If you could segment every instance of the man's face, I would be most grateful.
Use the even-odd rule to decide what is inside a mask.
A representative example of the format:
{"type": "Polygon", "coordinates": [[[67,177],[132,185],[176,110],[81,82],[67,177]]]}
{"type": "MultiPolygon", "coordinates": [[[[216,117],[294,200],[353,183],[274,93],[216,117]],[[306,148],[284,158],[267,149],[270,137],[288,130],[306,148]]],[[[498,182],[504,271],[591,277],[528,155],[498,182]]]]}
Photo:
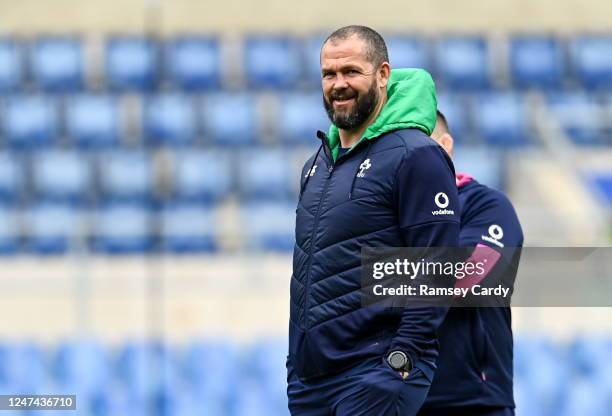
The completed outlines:
{"type": "Polygon", "coordinates": [[[321,53],[322,85],[324,106],[331,121],[339,128],[345,130],[351,130],[359,127],[368,119],[375,109],[380,99],[379,87],[376,75],[376,69],[367,59],[365,55],[365,43],[356,35],[344,40],[328,41],[324,46],[321,53]]]}

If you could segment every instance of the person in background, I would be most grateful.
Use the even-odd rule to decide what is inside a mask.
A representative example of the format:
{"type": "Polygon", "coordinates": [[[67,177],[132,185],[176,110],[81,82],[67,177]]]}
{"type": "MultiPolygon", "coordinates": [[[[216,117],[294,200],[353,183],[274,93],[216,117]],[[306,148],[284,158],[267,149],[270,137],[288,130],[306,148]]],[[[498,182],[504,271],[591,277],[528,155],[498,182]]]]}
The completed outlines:
{"type": "MultiPolygon", "coordinates": [[[[439,330],[440,354],[438,360],[438,366],[428,397],[418,416],[514,416],[513,377],[513,338],[511,326],[511,311],[509,307],[456,307],[450,309],[439,330]]],[[[523,246],[523,234],[519,220],[513,207],[507,196],[478,182],[467,173],[456,173],[456,182],[459,194],[461,223],[460,234],[460,246],[474,248],[472,255],[488,259],[487,273],[471,284],[486,282],[487,278],[500,273],[515,277],[520,250],[511,250],[523,246]]],[[[452,158],[454,142],[445,116],[438,111],[436,126],[431,136],[452,158]]],[[[465,284],[463,280],[457,284],[465,284]]]]}

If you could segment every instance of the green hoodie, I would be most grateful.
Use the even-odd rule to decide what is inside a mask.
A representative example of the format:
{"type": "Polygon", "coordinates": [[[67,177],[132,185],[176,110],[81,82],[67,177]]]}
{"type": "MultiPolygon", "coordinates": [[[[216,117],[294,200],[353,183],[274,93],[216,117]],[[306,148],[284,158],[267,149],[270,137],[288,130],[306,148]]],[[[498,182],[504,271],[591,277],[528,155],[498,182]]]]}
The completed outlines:
{"type": "MultiPolygon", "coordinates": [[[[367,129],[358,143],[364,140],[370,140],[392,131],[408,128],[418,128],[429,136],[435,127],[437,104],[434,81],[429,73],[423,69],[392,69],[387,88],[387,102],[374,122],[367,129]]],[[[333,123],[329,129],[328,135],[329,145],[335,162],[340,146],[339,129],[333,123]]]]}

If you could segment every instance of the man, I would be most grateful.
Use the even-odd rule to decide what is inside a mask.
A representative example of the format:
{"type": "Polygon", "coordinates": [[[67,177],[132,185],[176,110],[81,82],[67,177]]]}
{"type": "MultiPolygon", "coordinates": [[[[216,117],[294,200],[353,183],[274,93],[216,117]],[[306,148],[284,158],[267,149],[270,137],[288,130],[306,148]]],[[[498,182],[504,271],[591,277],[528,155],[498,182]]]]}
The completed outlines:
{"type": "MultiPolygon", "coordinates": [[[[513,345],[510,307],[494,307],[472,308],[462,307],[450,309],[439,331],[440,351],[438,366],[430,392],[420,416],[499,416],[514,415],[513,384],[513,345]]],[[[474,248],[473,255],[488,259],[488,274],[480,278],[482,286],[495,275],[503,274],[514,279],[521,250],[512,250],[523,245],[523,235],[519,221],[510,201],[504,194],[479,183],[467,174],[458,173],[456,178],[459,194],[461,217],[460,246],[474,248]]],[[[438,113],[436,126],[431,137],[435,140],[452,156],[454,143],[443,113],[438,113]]]]}
{"type": "Polygon", "coordinates": [[[293,415],[317,416],[322,415],[350,416],[415,415],[425,399],[433,374],[437,352],[436,331],[446,313],[446,308],[390,308],[361,306],[361,246],[388,247],[457,246],[459,227],[457,191],[452,163],[443,150],[428,137],[435,124],[436,110],[435,87],[429,74],[421,70],[400,70],[391,72],[384,39],[372,29],[361,26],[349,26],[335,31],[323,43],[321,54],[323,102],[332,123],[328,133],[318,132],[322,145],[303,167],[299,201],[296,213],[296,236],[290,292],[289,356],[287,361],[289,409],[293,415]],[[448,214],[435,215],[435,200],[441,193],[448,204],[448,214]]]}

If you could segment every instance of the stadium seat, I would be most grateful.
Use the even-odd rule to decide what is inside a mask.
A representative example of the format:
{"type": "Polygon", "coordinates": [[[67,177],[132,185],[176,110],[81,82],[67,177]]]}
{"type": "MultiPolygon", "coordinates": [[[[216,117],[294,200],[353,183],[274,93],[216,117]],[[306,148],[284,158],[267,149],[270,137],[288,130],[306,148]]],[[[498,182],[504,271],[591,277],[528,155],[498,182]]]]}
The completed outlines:
{"type": "Polygon", "coordinates": [[[564,395],[561,407],[561,411],[555,414],[562,416],[586,415],[591,416],[608,416],[610,413],[610,399],[604,392],[604,387],[595,380],[582,378],[573,378],[571,386],[564,395]]]}
{"type": "Polygon", "coordinates": [[[245,199],[255,199],[264,200],[275,199],[279,200],[286,199],[291,199],[296,194],[297,190],[293,188],[290,159],[291,153],[280,149],[244,149],[240,155],[239,166],[238,185],[241,197],[245,199]]]}
{"type": "Polygon", "coordinates": [[[581,92],[556,92],[548,95],[546,101],[550,112],[554,118],[572,141],[578,145],[595,145],[604,143],[604,121],[603,114],[604,108],[601,102],[594,96],[581,92]]]}
{"type": "Polygon", "coordinates": [[[595,173],[590,176],[590,180],[596,191],[607,205],[612,206],[612,173],[595,173]]]}
{"type": "Polygon", "coordinates": [[[322,44],[326,37],[325,35],[318,34],[312,35],[306,38],[302,42],[302,58],[304,62],[305,74],[305,80],[308,85],[315,87],[320,88],[321,80],[320,55],[322,44]]]}
{"type": "Polygon", "coordinates": [[[330,123],[324,108],[321,95],[320,93],[303,93],[296,92],[292,93],[278,95],[279,113],[277,118],[278,126],[278,132],[281,142],[292,144],[304,144],[313,146],[318,146],[320,142],[316,135],[317,130],[327,131],[330,123]]]}
{"type": "Polygon", "coordinates": [[[32,48],[31,57],[31,70],[33,77],[35,83],[43,89],[47,91],[73,91],[82,88],[84,81],[84,57],[83,48],[80,39],[68,37],[48,37],[37,39],[32,48]]]}
{"type": "Polygon", "coordinates": [[[235,393],[234,375],[238,372],[242,364],[236,345],[228,340],[218,339],[208,339],[204,340],[196,340],[189,345],[181,365],[185,379],[197,394],[207,397],[214,403],[220,403],[223,408],[229,407],[235,393]]]}
{"type": "Polygon", "coordinates": [[[479,37],[448,37],[441,39],[436,42],[434,50],[435,60],[435,71],[441,83],[446,86],[457,90],[487,88],[491,83],[491,71],[488,54],[488,49],[486,39],[479,37]]]}
{"type": "Polygon", "coordinates": [[[244,47],[244,68],[247,85],[252,88],[287,88],[295,86],[299,81],[302,75],[301,71],[302,65],[299,46],[296,40],[290,38],[257,36],[258,37],[249,37],[245,40],[244,47]]]}
{"type": "Polygon", "coordinates": [[[92,184],[92,177],[88,160],[82,154],[72,151],[53,150],[35,153],[32,159],[32,178],[35,195],[40,199],[55,201],[70,202],[77,203],[85,201],[92,184]]]}
{"type": "Polygon", "coordinates": [[[78,249],[80,244],[84,244],[85,228],[83,213],[76,209],[74,206],[56,203],[42,203],[31,206],[25,213],[26,233],[26,247],[29,252],[40,255],[63,254],[71,250],[78,249]]]}
{"type": "Polygon", "coordinates": [[[492,188],[502,190],[505,184],[503,159],[502,154],[495,149],[488,147],[471,147],[464,147],[455,152],[453,159],[454,166],[456,171],[467,173],[474,177],[477,181],[492,188]]]}
{"type": "Polygon", "coordinates": [[[16,209],[8,206],[0,205],[0,255],[12,254],[18,251],[20,247],[20,233],[18,219],[18,213],[16,209]]]}
{"type": "Polygon", "coordinates": [[[99,391],[106,391],[107,385],[111,383],[110,360],[108,352],[102,344],[93,340],[88,340],[80,339],[78,340],[62,342],[57,348],[53,356],[52,366],[54,378],[60,387],[70,389],[86,395],[87,397],[99,391]]]}
{"type": "Polygon", "coordinates": [[[587,336],[576,337],[571,344],[569,353],[573,358],[571,364],[574,369],[582,375],[591,377],[600,371],[600,369],[605,368],[602,364],[611,362],[612,358],[612,340],[602,334],[591,334],[587,336]]]}
{"type": "Polygon", "coordinates": [[[216,93],[205,97],[202,110],[202,117],[206,136],[216,143],[224,145],[248,145],[258,140],[260,128],[259,115],[256,108],[256,100],[255,96],[244,93],[240,94],[226,93],[216,93]]]}
{"type": "Polygon", "coordinates": [[[21,190],[23,186],[23,181],[24,175],[21,158],[17,155],[4,151],[0,153],[0,202],[8,203],[17,201],[21,195],[21,190]]]}
{"type": "Polygon", "coordinates": [[[531,140],[529,133],[531,122],[527,116],[528,112],[525,107],[526,105],[523,97],[511,92],[499,92],[497,93],[480,94],[473,97],[472,106],[472,113],[477,115],[474,119],[476,131],[488,144],[505,147],[514,147],[528,144],[531,140]]]}
{"type": "Polygon", "coordinates": [[[457,144],[469,143],[473,137],[471,120],[468,106],[466,101],[466,97],[456,94],[446,92],[444,93],[439,93],[437,98],[438,104],[438,110],[443,113],[448,123],[452,136],[457,144]]]}
{"type": "Polygon", "coordinates": [[[58,121],[58,116],[55,101],[49,97],[30,95],[8,97],[4,111],[4,133],[10,146],[21,149],[25,149],[45,146],[51,143],[56,137],[58,121]]]}
{"type": "Polygon", "coordinates": [[[423,39],[417,37],[401,36],[390,36],[385,38],[391,66],[394,68],[422,68],[432,72],[428,47],[427,42],[423,39]]]}
{"type": "Polygon", "coordinates": [[[220,46],[219,42],[216,38],[196,37],[180,37],[169,41],[166,45],[165,65],[168,73],[167,75],[171,84],[187,91],[215,88],[221,86],[221,67],[220,46]]]}
{"type": "Polygon", "coordinates": [[[149,252],[154,246],[149,218],[149,211],[140,205],[122,203],[120,204],[109,204],[98,209],[94,217],[93,228],[91,238],[91,247],[94,251],[107,254],[132,254],[149,252]]]}
{"type": "Polygon", "coordinates": [[[41,346],[35,343],[27,342],[22,343],[16,342],[8,342],[0,345],[0,386],[7,387],[15,394],[25,394],[29,391],[30,393],[38,391],[40,386],[46,384],[50,381],[50,375],[47,357],[41,346]]]}
{"type": "Polygon", "coordinates": [[[156,45],[152,40],[144,38],[124,36],[117,36],[108,40],[106,46],[106,77],[108,85],[113,89],[124,90],[137,90],[144,91],[152,89],[156,85],[158,78],[158,53],[156,45]]]}
{"type": "Polygon", "coordinates": [[[543,36],[519,36],[512,39],[510,43],[510,75],[515,86],[522,87],[555,88],[560,86],[566,73],[565,62],[562,45],[556,38],[543,36]]]}
{"type": "Polygon", "coordinates": [[[228,196],[232,189],[233,181],[232,160],[229,154],[222,151],[212,149],[207,151],[186,151],[177,153],[174,160],[174,178],[173,189],[175,198],[182,201],[211,203],[219,201],[228,196]]]}
{"type": "Polygon", "coordinates": [[[149,155],[145,153],[137,151],[117,151],[105,153],[101,155],[100,166],[100,178],[102,190],[105,198],[116,201],[129,201],[145,203],[151,202],[153,195],[153,168],[151,159],[149,155]]]}
{"type": "Polygon", "coordinates": [[[161,230],[161,239],[162,249],[167,252],[174,253],[211,252],[216,251],[218,245],[217,240],[216,224],[213,211],[209,208],[205,208],[199,205],[175,204],[163,208],[160,214],[161,230]]]}
{"type": "Polygon", "coordinates": [[[147,142],[154,144],[185,145],[193,142],[197,132],[196,115],[193,99],[185,95],[171,94],[173,95],[158,95],[146,100],[145,104],[143,125],[145,138],[147,142]]]}
{"type": "Polygon", "coordinates": [[[122,134],[119,100],[115,97],[104,95],[97,95],[83,94],[78,96],[70,97],[66,103],[66,129],[68,135],[76,145],[82,148],[102,148],[116,145],[120,142],[122,134]]]}
{"type": "Polygon", "coordinates": [[[244,203],[241,208],[243,229],[246,237],[245,243],[248,249],[253,250],[265,251],[286,252],[292,251],[295,243],[294,237],[295,223],[295,204],[286,202],[275,203],[267,202],[244,203]]]}
{"type": "Polygon", "coordinates": [[[579,82],[585,87],[594,89],[604,87],[608,88],[612,87],[612,36],[580,36],[570,41],[570,54],[573,71],[579,82]]]}
{"type": "Polygon", "coordinates": [[[23,58],[20,49],[20,45],[16,42],[6,38],[4,39],[0,39],[0,91],[5,92],[13,92],[19,89],[23,80],[24,69],[23,66],[23,58]]]}

